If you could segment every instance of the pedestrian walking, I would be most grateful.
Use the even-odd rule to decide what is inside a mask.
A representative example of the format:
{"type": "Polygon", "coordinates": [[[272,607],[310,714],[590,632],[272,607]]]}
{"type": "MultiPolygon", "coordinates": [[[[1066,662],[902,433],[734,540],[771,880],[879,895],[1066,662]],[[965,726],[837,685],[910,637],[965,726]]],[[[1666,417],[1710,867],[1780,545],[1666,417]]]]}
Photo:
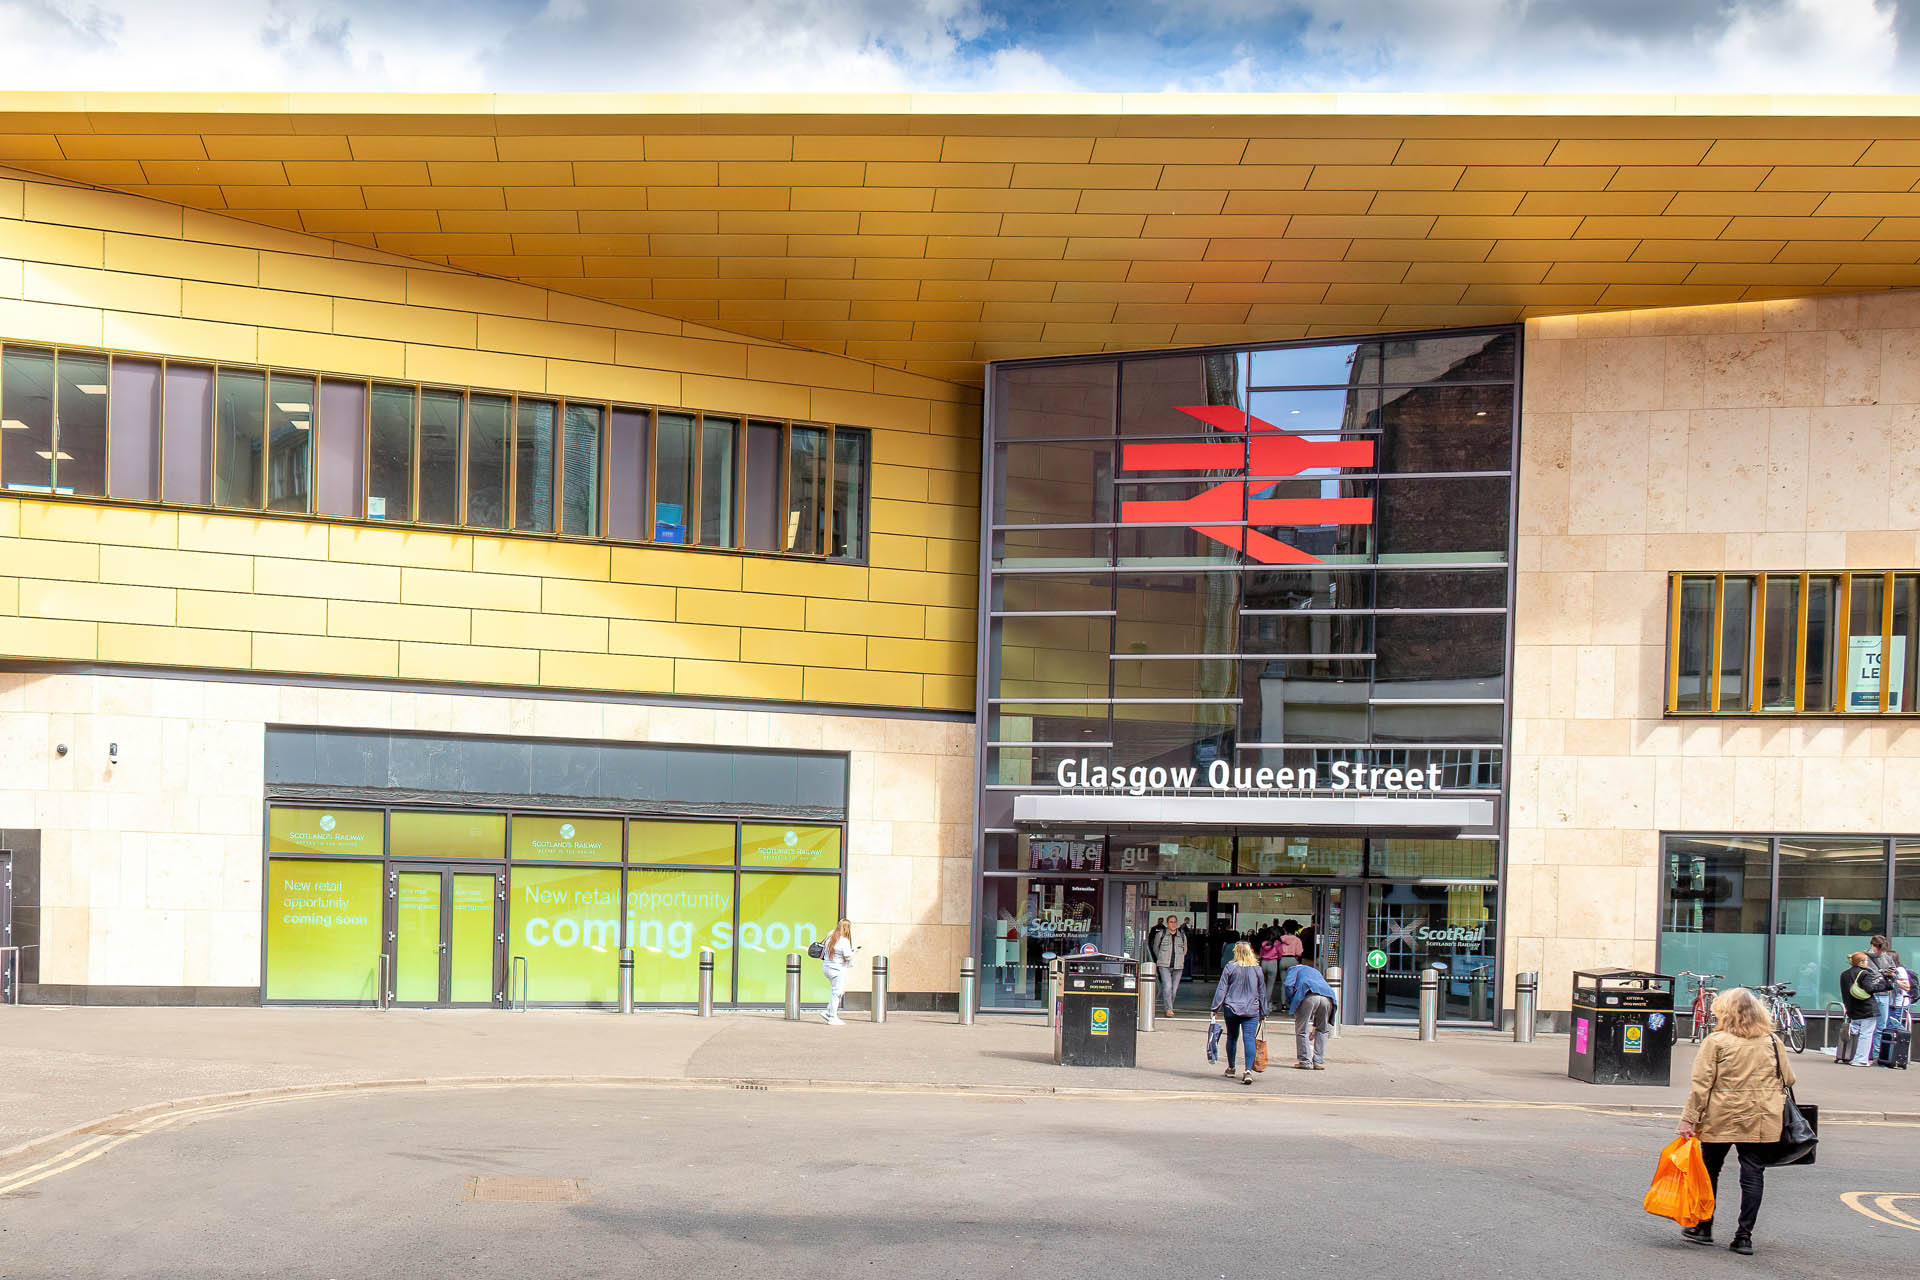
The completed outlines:
{"type": "MultiPolygon", "coordinates": [[[[1752,1237],[1763,1195],[1765,1161],[1781,1139],[1786,1089],[1795,1082],[1795,1074],[1779,1053],[1771,1017],[1756,995],[1742,986],[1721,992],[1711,1006],[1715,1029],[1706,1036],[1695,1058],[1690,1091],[1677,1132],[1682,1137],[1698,1137],[1708,1176],[1715,1186],[1730,1149],[1738,1148],[1741,1196],[1736,1231],[1728,1247],[1743,1256],[1753,1254],[1752,1237]]],[[[1682,1231],[1684,1238],[1696,1244],[1712,1245],[1712,1216],[1682,1231]]]]}
{"type": "Polygon", "coordinates": [[[1177,916],[1169,915],[1149,933],[1148,950],[1156,969],[1165,1016],[1173,1017],[1176,993],[1187,964],[1189,942],[1187,932],[1182,926],[1177,916]]]}
{"type": "Polygon", "coordinates": [[[1281,951],[1280,947],[1281,935],[1276,927],[1269,925],[1257,934],[1255,946],[1263,976],[1264,1010],[1269,1015],[1272,1011],[1273,991],[1279,972],[1281,951]]]}
{"type": "Polygon", "coordinates": [[[1881,1041],[1891,1027],[1891,1009],[1892,995],[1895,985],[1890,975],[1895,963],[1887,936],[1875,934],[1871,937],[1867,964],[1886,979],[1886,985],[1875,994],[1876,1023],[1869,1060],[1873,1061],[1879,1058],[1881,1041]]]}
{"type": "Polygon", "coordinates": [[[822,1015],[825,1022],[835,1026],[845,1025],[840,1015],[845,982],[852,965],[854,947],[850,920],[840,919],[824,944],[822,958],[822,971],[829,984],[830,991],[828,1004],[822,1015]]]}
{"type": "Polygon", "coordinates": [[[1840,996],[1849,1024],[1849,1038],[1852,1044],[1851,1059],[1843,1055],[1848,1043],[1845,1039],[1836,1053],[1836,1062],[1840,1065],[1865,1066],[1871,1063],[1880,1013],[1878,997],[1888,985],[1887,977],[1871,963],[1867,952],[1854,952],[1849,957],[1849,967],[1839,975],[1840,996]]]}
{"type": "Polygon", "coordinates": [[[1252,946],[1242,940],[1234,945],[1231,964],[1224,966],[1211,1003],[1212,1011],[1224,1020],[1227,1064],[1224,1074],[1230,1078],[1235,1074],[1235,1051],[1237,1042],[1243,1042],[1245,1063],[1241,1076],[1241,1084],[1252,1085],[1257,1034],[1265,1006],[1261,971],[1252,946]]]}
{"type": "Polygon", "coordinates": [[[1283,981],[1283,1005],[1295,1018],[1297,1070],[1324,1070],[1326,1048],[1337,1009],[1337,1001],[1330,984],[1316,967],[1304,961],[1289,967],[1283,981]]]}
{"type": "Polygon", "coordinates": [[[1296,921],[1288,920],[1282,926],[1279,944],[1279,967],[1283,974],[1293,966],[1306,961],[1305,944],[1300,927],[1296,921]]]}

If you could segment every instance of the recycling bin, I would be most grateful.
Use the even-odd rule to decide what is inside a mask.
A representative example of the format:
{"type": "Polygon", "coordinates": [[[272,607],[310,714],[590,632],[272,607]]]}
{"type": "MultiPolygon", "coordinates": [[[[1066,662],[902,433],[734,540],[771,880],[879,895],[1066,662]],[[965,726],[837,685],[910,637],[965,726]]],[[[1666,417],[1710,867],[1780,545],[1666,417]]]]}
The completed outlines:
{"type": "Polygon", "coordinates": [[[1653,972],[1616,968],[1574,972],[1568,1073],[1571,1079],[1602,1085],[1669,1085],[1674,1028],[1674,977],[1653,972]]]}
{"type": "Polygon", "coordinates": [[[1055,1020],[1054,1063],[1061,1065],[1099,1067],[1134,1067],[1136,1059],[1139,990],[1134,961],[1124,956],[1086,954],[1060,958],[1060,1016],[1055,1020]]]}

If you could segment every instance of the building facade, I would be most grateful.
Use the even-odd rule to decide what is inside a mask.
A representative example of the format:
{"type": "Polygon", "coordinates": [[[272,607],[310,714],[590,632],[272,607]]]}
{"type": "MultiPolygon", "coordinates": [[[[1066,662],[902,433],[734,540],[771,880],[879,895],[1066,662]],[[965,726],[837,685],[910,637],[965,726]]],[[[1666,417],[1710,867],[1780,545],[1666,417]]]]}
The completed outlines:
{"type": "Polygon", "coordinates": [[[0,98],[0,940],[0,996],[31,1001],[611,1006],[624,947],[641,1004],[688,1003],[709,950],[721,1003],[778,1004],[785,960],[845,916],[909,1002],[951,1002],[963,956],[977,957],[987,1009],[1032,1009],[1047,957],[1087,945],[1138,955],[1153,924],[1174,915],[1191,938],[1181,1005],[1199,1007],[1228,943],[1294,923],[1344,980],[1350,1021],[1408,1018],[1420,970],[1440,967],[1447,1019],[1496,1024],[1521,970],[1541,972],[1544,1009],[1565,1010],[1572,969],[1608,963],[1796,982],[1816,1012],[1840,958],[1875,932],[1920,948],[1920,429],[1920,238],[1897,215],[1919,172],[1884,141],[1915,129],[1883,115],[1555,117],[1524,110],[1324,117],[1280,104],[1134,116],[1094,98],[1064,115],[913,113],[871,102],[679,115],[394,102],[237,104],[223,116],[0,98]]]}

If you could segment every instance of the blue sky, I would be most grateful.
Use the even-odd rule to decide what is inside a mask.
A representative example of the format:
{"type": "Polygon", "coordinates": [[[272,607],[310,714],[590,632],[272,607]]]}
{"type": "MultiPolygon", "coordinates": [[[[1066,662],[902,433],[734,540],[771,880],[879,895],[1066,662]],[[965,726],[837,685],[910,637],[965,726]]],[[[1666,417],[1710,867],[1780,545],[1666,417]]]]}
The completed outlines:
{"type": "Polygon", "coordinates": [[[28,0],[0,0],[0,49],[8,50],[6,89],[411,91],[1406,91],[1903,92],[1920,85],[1920,0],[1102,0],[651,0],[28,0]]]}

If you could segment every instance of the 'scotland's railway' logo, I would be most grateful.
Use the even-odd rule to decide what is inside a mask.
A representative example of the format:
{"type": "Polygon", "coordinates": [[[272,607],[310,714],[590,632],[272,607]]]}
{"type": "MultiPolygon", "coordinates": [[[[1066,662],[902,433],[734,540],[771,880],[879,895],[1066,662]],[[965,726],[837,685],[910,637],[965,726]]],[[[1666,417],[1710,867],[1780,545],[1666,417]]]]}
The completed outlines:
{"type": "Polygon", "coordinates": [[[1265,564],[1322,563],[1319,558],[1261,531],[1256,526],[1361,525],[1373,522],[1373,499],[1365,497],[1276,498],[1259,496],[1271,490],[1275,481],[1321,467],[1367,467],[1374,464],[1374,443],[1369,440],[1312,440],[1284,433],[1281,429],[1230,405],[1176,406],[1178,411],[1202,421],[1227,439],[1122,445],[1121,467],[1128,471],[1190,471],[1237,472],[1239,477],[1223,481],[1184,499],[1122,501],[1120,515],[1121,524],[1180,524],[1265,564]]]}

